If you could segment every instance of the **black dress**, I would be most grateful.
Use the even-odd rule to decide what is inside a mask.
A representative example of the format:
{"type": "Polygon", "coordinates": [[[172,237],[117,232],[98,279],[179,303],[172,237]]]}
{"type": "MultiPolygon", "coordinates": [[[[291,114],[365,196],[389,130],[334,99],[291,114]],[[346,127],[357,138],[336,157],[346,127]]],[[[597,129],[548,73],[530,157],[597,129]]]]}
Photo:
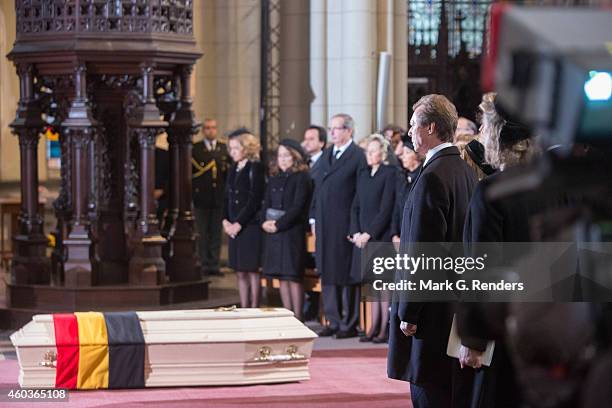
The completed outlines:
{"type": "Polygon", "coordinates": [[[262,232],[259,222],[259,214],[265,187],[265,178],[262,163],[249,161],[240,171],[235,163],[230,169],[226,185],[226,204],[224,208],[224,218],[231,222],[237,222],[243,227],[235,238],[229,238],[228,252],[230,268],[242,272],[257,272],[261,264],[262,232]]]}
{"type": "Polygon", "coordinates": [[[306,254],[306,242],[305,235],[307,224],[307,218],[311,193],[311,179],[307,172],[282,172],[270,179],[266,189],[261,222],[265,221],[266,208],[271,208],[285,211],[285,214],[276,221],[278,231],[273,234],[265,233],[265,246],[263,262],[263,270],[266,277],[299,282],[303,280],[306,254]]]}
{"type": "MultiPolygon", "coordinates": [[[[389,165],[381,165],[373,177],[370,166],[359,171],[357,178],[356,194],[351,207],[351,221],[350,232],[351,236],[358,232],[367,233],[371,236],[369,242],[390,242],[390,230],[395,198],[395,178],[396,168],[389,165]]],[[[361,269],[361,249],[354,246],[352,258],[351,275],[353,283],[361,283],[365,281],[361,269]]]]}

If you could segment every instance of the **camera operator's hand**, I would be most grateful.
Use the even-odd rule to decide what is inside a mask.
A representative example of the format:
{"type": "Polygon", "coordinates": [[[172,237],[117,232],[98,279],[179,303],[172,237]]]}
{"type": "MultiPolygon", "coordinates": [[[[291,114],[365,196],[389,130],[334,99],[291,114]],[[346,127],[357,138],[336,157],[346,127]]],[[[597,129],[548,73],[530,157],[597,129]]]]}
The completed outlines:
{"type": "Polygon", "coordinates": [[[400,330],[408,337],[412,336],[416,333],[417,329],[417,325],[402,321],[400,324],[400,330]]]}
{"type": "Polygon", "coordinates": [[[482,360],[484,352],[477,351],[461,345],[459,352],[459,362],[462,369],[467,366],[476,369],[480,368],[482,365],[482,360]]]}

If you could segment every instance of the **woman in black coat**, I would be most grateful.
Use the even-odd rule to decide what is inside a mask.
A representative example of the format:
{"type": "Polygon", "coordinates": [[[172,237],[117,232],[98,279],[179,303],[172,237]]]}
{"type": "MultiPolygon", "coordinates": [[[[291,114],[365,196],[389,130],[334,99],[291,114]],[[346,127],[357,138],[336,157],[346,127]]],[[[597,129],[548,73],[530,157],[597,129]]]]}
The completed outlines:
{"type": "MultiPolygon", "coordinates": [[[[383,163],[386,159],[386,154],[388,150],[388,143],[382,135],[374,134],[367,139],[366,150],[366,156],[368,167],[358,171],[356,193],[352,204],[351,213],[350,239],[354,244],[351,277],[354,282],[360,283],[364,282],[361,269],[361,260],[362,250],[369,241],[376,242],[390,242],[390,232],[391,220],[393,212],[395,193],[395,180],[396,168],[383,163]]],[[[372,341],[378,343],[382,343],[388,340],[387,324],[389,319],[389,300],[384,296],[378,301],[372,302],[372,324],[369,332],[359,341],[372,341]]]]}
{"type": "Polygon", "coordinates": [[[407,196],[418,173],[423,162],[423,157],[416,152],[409,136],[406,133],[402,138],[402,145],[401,154],[397,155],[400,162],[401,166],[396,175],[395,201],[390,231],[392,242],[399,247],[403,211],[407,196]]]}
{"type": "Polygon", "coordinates": [[[304,292],[303,283],[306,253],[306,240],[307,220],[312,184],[306,162],[306,156],[298,142],[290,139],[283,139],[279,145],[276,164],[271,166],[270,178],[266,191],[262,213],[265,219],[261,226],[265,233],[265,248],[263,262],[264,275],[268,278],[276,278],[280,280],[280,293],[284,307],[293,311],[297,319],[302,320],[304,292]]]}
{"type": "Polygon", "coordinates": [[[259,161],[260,144],[254,136],[246,133],[230,138],[228,145],[230,155],[234,162],[227,177],[226,188],[226,201],[224,207],[223,229],[230,239],[228,247],[229,257],[229,266],[237,272],[241,307],[258,307],[260,296],[260,277],[259,270],[260,264],[262,235],[258,219],[265,188],[265,176],[263,167],[259,161]]]}
{"type": "MultiPolygon", "coordinates": [[[[490,407],[520,407],[520,388],[517,384],[515,372],[503,335],[495,326],[503,327],[505,320],[505,303],[487,304],[487,314],[499,315],[499,324],[491,321],[483,325],[481,304],[473,303],[460,305],[458,318],[462,347],[460,354],[460,364],[465,371],[470,369],[466,367],[481,368],[482,355],[486,348],[488,340],[495,339],[496,342],[491,365],[473,373],[473,379],[463,374],[463,380],[473,381],[472,388],[472,395],[466,394],[463,401],[456,401],[454,406],[479,408],[490,407]]],[[[474,191],[466,217],[464,232],[464,245],[472,251],[479,243],[530,242],[529,217],[541,209],[520,200],[500,200],[492,201],[487,198],[487,192],[491,186],[497,183],[502,173],[497,173],[481,180],[474,191]]],[[[508,121],[497,112],[494,102],[495,94],[484,94],[480,106],[483,116],[482,134],[484,139],[485,159],[491,166],[503,172],[506,168],[528,162],[534,157],[537,151],[528,129],[521,125],[508,121]]],[[[489,254],[489,259],[501,260],[496,256],[489,254]]]]}

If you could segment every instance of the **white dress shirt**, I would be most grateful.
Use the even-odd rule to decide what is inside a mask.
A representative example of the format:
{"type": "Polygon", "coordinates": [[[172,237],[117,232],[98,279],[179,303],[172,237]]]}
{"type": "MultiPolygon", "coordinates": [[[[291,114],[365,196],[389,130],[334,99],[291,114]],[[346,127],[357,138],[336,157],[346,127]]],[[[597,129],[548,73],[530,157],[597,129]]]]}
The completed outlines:
{"type": "Polygon", "coordinates": [[[431,149],[426,153],[426,157],[423,166],[425,166],[432,157],[438,152],[448,147],[454,146],[453,145],[453,144],[449,142],[445,142],[431,149]]]}
{"type": "Polygon", "coordinates": [[[322,155],[323,153],[323,149],[316,154],[310,157],[310,167],[314,166],[314,165],[319,159],[322,155]]]}
{"type": "Polygon", "coordinates": [[[337,159],[339,159],[347,148],[348,148],[353,141],[352,139],[349,139],[349,141],[343,145],[339,147],[336,147],[334,144],[333,151],[333,156],[337,159]]]}

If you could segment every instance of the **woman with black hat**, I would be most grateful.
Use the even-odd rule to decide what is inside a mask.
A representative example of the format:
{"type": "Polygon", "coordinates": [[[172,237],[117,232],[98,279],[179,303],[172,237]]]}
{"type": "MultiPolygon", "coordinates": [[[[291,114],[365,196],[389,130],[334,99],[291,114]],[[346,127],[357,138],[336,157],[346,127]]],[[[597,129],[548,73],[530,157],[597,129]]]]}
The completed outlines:
{"type": "MultiPolygon", "coordinates": [[[[531,216],[542,209],[526,202],[525,200],[490,199],[488,193],[491,187],[500,183],[502,172],[510,167],[528,163],[537,155],[538,151],[529,129],[524,125],[514,122],[504,115],[495,102],[496,93],[486,93],[479,107],[482,113],[482,132],[485,162],[498,171],[494,174],[482,179],[474,191],[466,217],[464,232],[464,244],[472,254],[478,253],[478,243],[485,243],[489,257],[487,264],[491,266],[498,262],[504,263],[503,254],[493,254],[491,243],[514,242],[530,242],[529,221],[531,216]]],[[[506,303],[486,304],[486,316],[497,316],[497,323],[490,319],[483,319],[484,306],[477,303],[461,303],[458,313],[458,322],[462,345],[458,367],[462,367],[464,371],[474,368],[479,370],[463,372],[459,375],[464,385],[472,382],[472,393],[463,394],[463,400],[454,400],[456,407],[518,407],[520,403],[520,390],[503,334],[498,328],[504,325],[506,303]],[[489,340],[496,340],[492,361],[490,367],[481,367],[481,359],[489,340]]]]}
{"type": "Polygon", "coordinates": [[[265,231],[265,247],[263,261],[263,273],[268,278],[276,278],[280,280],[280,293],[284,308],[292,310],[298,319],[302,320],[304,290],[303,283],[306,252],[306,241],[305,237],[312,182],[308,172],[307,157],[299,143],[291,139],[283,139],[279,145],[276,162],[271,165],[269,182],[266,190],[263,207],[264,221],[261,228],[265,231]]]}
{"type": "Polygon", "coordinates": [[[406,132],[402,137],[402,147],[398,156],[401,165],[396,176],[395,199],[393,214],[392,218],[390,234],[394,243],[399,244],[403,210],[406,199],[418,172],[423,162],[423,157],[416,152],[412,143],[411,138],[406,132]]]}

